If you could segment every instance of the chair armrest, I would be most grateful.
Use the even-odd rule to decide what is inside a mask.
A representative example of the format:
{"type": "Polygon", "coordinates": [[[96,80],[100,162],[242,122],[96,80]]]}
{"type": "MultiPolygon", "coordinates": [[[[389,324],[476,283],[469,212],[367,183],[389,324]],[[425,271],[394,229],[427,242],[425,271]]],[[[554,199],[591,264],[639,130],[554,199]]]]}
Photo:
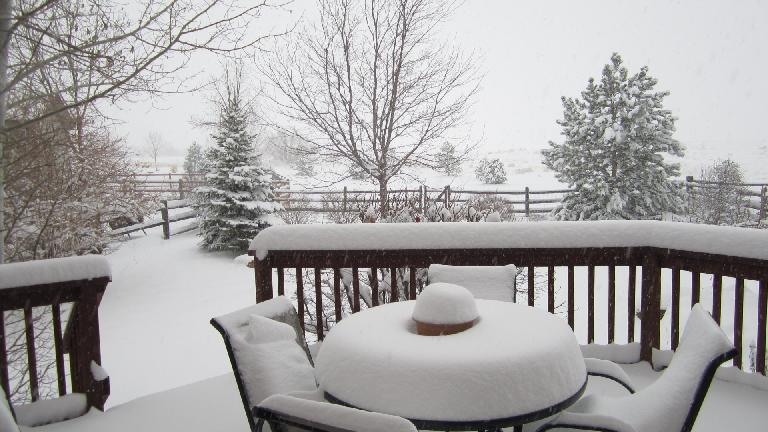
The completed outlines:
{"type": "Polygon", "coordinates": [[[586,358],[584,359],[588,375],[606,378],[615,381],[627,389],[631,393],[635,393],[635,387],[630,378],[620,366],[612,361],[593,358],[586,358]]]}
{"type": "Polygon", "coordinates": [[[41,400],[27,404],[15,406],[16,418],[17,423],[22,426],[35,427],[64,421],[79,417],[83,415],[88,411],[88,407],[86,395],[81,393],[71,393],[55,399],[49,399],[41,400]]]}
{"type": "Polygon", "coordinates": [[[258,418],[265,419],[268,423],[292,426],[304,430],[314,431],[345,432],[416,432],[414,425],[404,418],[390,415],[362,410],[315,400],[299,398],[283,394],[278,394],[268,397],[253,409],[253,415],[258,418]]]}
{"type": "Polygon", "coordinates": [[[552,421],[538,428],[535,432],[541,432],[553,429],[568,429],[589,430],[601,432],[637,432],[634,428],[628,424],[617,418],[603,415],[587,413],[578,413],[564,412],[557,417],[552,421]]]}

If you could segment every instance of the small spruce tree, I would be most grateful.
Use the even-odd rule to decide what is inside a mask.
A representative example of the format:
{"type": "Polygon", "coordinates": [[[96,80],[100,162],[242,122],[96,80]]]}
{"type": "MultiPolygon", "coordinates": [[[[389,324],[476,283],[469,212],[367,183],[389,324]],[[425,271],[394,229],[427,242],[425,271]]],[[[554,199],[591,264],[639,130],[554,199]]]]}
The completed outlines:
{"type": "Polygon", "coordinates": [[[277,214],[283,207],[274,200],[274,195],[271,183],[271,175],[261,166],[254,150],[254,137],[248,131],[248,111],[241,98],[239,80],[233,83],[227,82],[225,100],[221,104],[217,131],[212,134],[215,144],[206,152],[210,167],[206,177],[207,186],[196,188],[197,207],[200,217],[200,227],[201,245],[210,250],[226,250],[245,251],[251,239],[261,230],[274,224],[283,223],[277,214]]]}
{"type": "Polygon", "coordinates": [[[707,224],[720,225],[738,225],[749,221],[750,215],[747,205],[747,189],[739,184],[744,182],[741,167],[737,162],[727,159],[718,161],[701,170],[701,179],[708,183],[692,189],[692,203],[690,210],[694,221],[707,224]]]}
{"type": "Polygon", "coordinates": [[[475,177],[486,184],[504,184],[507,180],[507,175],[502,162],[499,158],[491,159],[483,158],[478,164],[475,170],[475,177]]]}
{"type": "Polygon", "coordinates": [[[630,76],[619,55],[614,53],[609,64],[604,67],[600,81],[590,79],[580,98],[562,98],[564,109],[563,119],[556,122],[561,126],[564,140],[561,144],[550,141],[550,148],[543,151],[544,164],[556,172],[557,178],[577,191],[564,197],[563,206],[554,212],[555,218],[567,220],[624,219],[640,219],[657,217],[664,212],[681,212],[685,202],[682,187],[672,179],[679,175],[679,164],[665,162],[664,155],[683,156],[684,147],[672,137],[675,119],[670,111],[663,108],[663,100],[670,92],[653,90],[658,81],[649,75],[647,66],[630,76]]]}
{"type": "Polygon", "coordinates": [[[436,157],[437,161],[437,170],[442,173],[449,176],[455,176],[461,174],[462,171],[461,166],[461,158],[458,157],[456,153],[456,146],[446,141],[441,147],[436,157]]]}
{"type": "Polygon", "coordinates": [[[195,173],[199,173],[204,171],[205,163],[205,158],[202,147],[197,142],[193,142],[187,149],[183,166],[186,174],[195,173]]]}

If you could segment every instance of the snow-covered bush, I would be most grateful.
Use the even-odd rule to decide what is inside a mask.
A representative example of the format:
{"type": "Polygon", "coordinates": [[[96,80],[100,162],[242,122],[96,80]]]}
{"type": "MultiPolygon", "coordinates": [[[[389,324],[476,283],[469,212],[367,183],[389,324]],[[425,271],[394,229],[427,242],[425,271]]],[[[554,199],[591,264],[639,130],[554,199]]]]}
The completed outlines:
{"type": "Polygon", "coordinates": [[[708,224],[719,225],[738,225],[748,221],[750,217],[745,194],[747,191],[743,186],[739,186],[743,181],[742,169],[737,162],[727,159],[718,161],[701,170],[701,180],[708,182],[692,188],[690,212],[692,221],[708,224]]]}
{"type": "Polygon", "coordinates": [[[476,178],[486,184],[504,184],[507,180],[507,175],[501,160],[497,158],[493,159],[484,158],[479,161],[475,171],[476,178]]]}
{"type": "Polygon", "coordinates": [[[208,151],[207,158],[210,164],[210,170],[206,175],[207,185],[194,190],[196,208],[200,215],[200,227],[201,245],[210,250],[226,250],[245,251],[250,241],[259,231],[282,221],[276,213],[282,210],[282,206],[274,200],[272,177],[266,169],[262,167],[254,149],[253,136],[248,130],[248,112],[241,98],[239,82],[227,82],[226,98],[221,104],[217,129],[213,136],[215,143],[208,151]]]}
{"type": "Polygon", "coordinates": [[[549,142],[550,148],[543,151],[544,165],[555,171],[558,179],[577,191],[565,196],[562,206],[553,213],[556,218],[566,220],[623,219],[639,219],[659,217],[663,212],[679,213],[685,206],[682,186],[673,179],[679,175],[679,165],[665,162],[664,154],[682,157],[684,148],[673,136],[675,119],[670,111],[663,108],[663,100],[669,93],[665,91],[654,91],[657,80],[649,75],[647,66],[630,76],[619,55],[614,53],[609,64],[604,67],[600,81],[590,79],[580,98],[562,98],[564,109],[563,119],[556,122],[562,127],[563,143],[549,142]]]}
{"type": "Polygon", "coordinates": [[[477,220],[483,220],[491,213],[498,213],[500,217],[501,221],[513,221],[515,217],[515,212],[514,205],[502,195],[474,195],[467,200],[467,205],[476,210],[480,215],[477,220]]]}

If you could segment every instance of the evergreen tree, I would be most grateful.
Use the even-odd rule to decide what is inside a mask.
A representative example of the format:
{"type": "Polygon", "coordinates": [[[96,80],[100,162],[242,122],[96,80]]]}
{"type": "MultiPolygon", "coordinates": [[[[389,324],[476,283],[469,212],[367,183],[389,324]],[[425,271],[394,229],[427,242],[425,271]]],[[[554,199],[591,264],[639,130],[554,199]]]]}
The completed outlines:
{"type": "Polygon", "coordinates": [[[239,80],[227,84],[225,100],[221,103],[219,119],[216,132],[212,136],[216,143],[206,152],[210,167],[205,179],[209,185],[195,189],[200,222],[201,245],[210,250],[228,250],[245,251],[251,239],[261,230],[274,224],[282,223],[280,217],[275,213],[282,210],[282,206],[274,200],[274,195],[271,183],[271,175],[259,164],[259,160],[254,151],[254,136],[247,131],[248,115],[240,95],[239,80]]]}
{"type": "Polygon", "coordinates": [[[562,207],[555,211],[556,218],[566,220],[633,219],[653,218],[666,211],[679,212],[684,206],[682,187],[672,179],[679,175],[679,165],[665,162],[663,153],[675,156],[683,156],[684,147],[672,137],[675,119],[669,110],[663,108],[663,99],[670,93],[666,91],[657,92],[653,90],[658,81],[649,75],[647,66],[630,77],[619,55],[614,53],[609,64],[604,67],[600,81],[590,79],[580,98],[563,98],[564,117],[556,123],[562,126],[563,144],[549,142],[550,148],[543,151],[544,164],[555,171],[558,179],[577,190],[564,198],[562,207]]]}
{"type": "Polygon", "coordinates": [[[437,156],[437,167],[439,172],[449,176],[455,176],[461,174],[461,159],[456,154],[456,146],[446,141],[441,147],[437,156]]]}
{"type": "Polygon", "coordinates": [[[199,173],[205,171],[205,157],[201,146],[197,142],[193,142],[187,149],[183,166],[185,173],[189,174],[192,173],[199,173]]]}
{"type": "Polygon", "coordinates": [[[475,174],[476,178],[482,181],[486,184],[502,184],[507,181],[506,172],[503,164],[499,158],[492,159],[483,158],[479,162],[475,170],[475,174]]]}

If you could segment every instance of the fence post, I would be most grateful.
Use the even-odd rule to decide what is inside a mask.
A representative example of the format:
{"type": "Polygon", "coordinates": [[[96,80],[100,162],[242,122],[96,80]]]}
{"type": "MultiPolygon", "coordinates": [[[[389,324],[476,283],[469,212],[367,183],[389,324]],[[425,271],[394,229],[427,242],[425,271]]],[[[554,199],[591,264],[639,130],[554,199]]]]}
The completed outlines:
{"type": "Polygon", "coordinates": [[[180,200],[183,200],[184,198],[183,179],[179,179],[178,183],[178,187],[180,200]]]}
{"type": "Polygon", "coordinates": [[[342,206],[343,214],[346,214],[347,210],[347,186],[344,186],[343,191],[343,199],[342,206]]]}
{"type": "Polygon", "coordinates": [[[659,348],[660,342],[660,322],[661,318],[660,307],[660,269],[659,260],[653,251],[645,250],[643,256],[642,266],[641,305],[641,360],[652,362],[652,348],[659,348]]]}
{"type": "Polygon", "coordinates": [[[449,204],[450,185],[446,185],[444,189],[444,207],[447,208],[449,204]]]}
{"type": "Polygon", "coordinates": [[[762,225],[764,220],[768,217],[768,186],[763,186],[761,192],[761,204],[759,214],[758,226],[762,225]]]}
{"type": "Polygon", "coordinates": [[[530,201],[529,203],[530,195],[530,191],[528,186],[526,186],[525,189],[525,215],[527,219],[530,215],[530,201]]]}
{"type": "Polygon", "coordinates": [[[170,225],[168,207],[167,200],[162,200],[163,206],[160,210],[163,222],[163,238],[167,240],[170,238],[170,225]]]}
{"type": "Polygon", "coordinates": [[[424,207],[425,207],[424,203],[425,195],[424,191],[425,187],[424,185],[420,185],[419,190],[419,211],[420,215],[424,215],[424,207]]]}

